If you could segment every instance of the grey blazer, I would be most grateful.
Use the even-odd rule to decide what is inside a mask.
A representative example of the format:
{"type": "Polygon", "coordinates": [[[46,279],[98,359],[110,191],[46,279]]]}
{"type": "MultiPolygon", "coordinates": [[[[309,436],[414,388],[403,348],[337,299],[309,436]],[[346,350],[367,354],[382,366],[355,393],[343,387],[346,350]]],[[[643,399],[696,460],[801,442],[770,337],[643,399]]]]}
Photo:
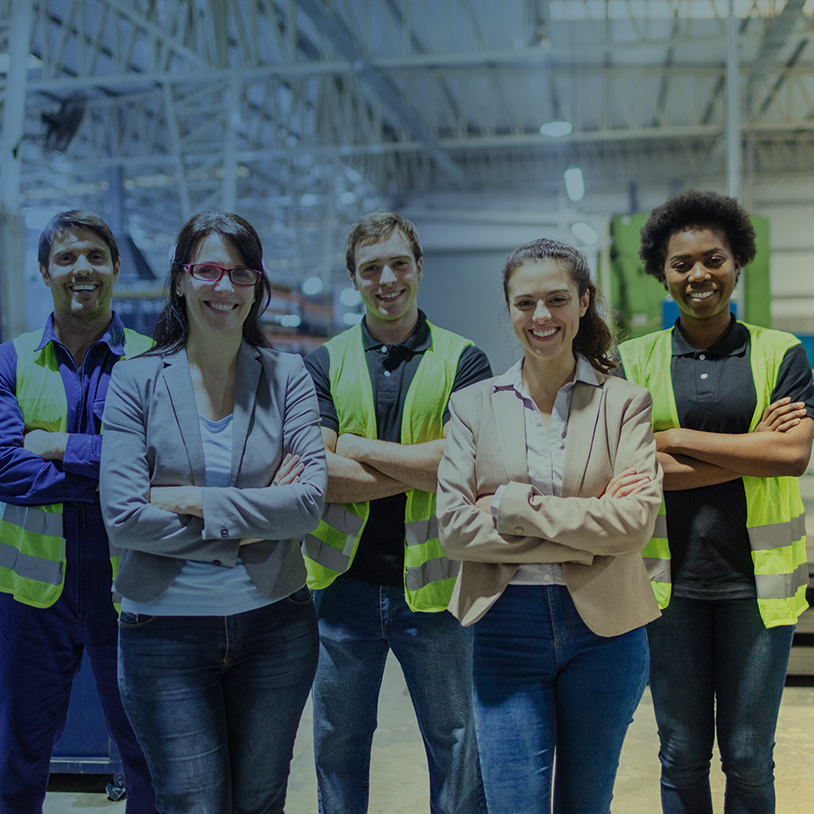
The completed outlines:
{"type": "Polygon", "coordinates": [[[448,557],[463,561],[449,609],[465,625],[479,620],[499,597],[521,563],[562,563],[563,575],[578,612],[590,629],[602,636],[618,635],[655,619],[659,612],[640,552],[652,534],[662,495],[662,477],[650,422],[652,400],[647,389],[598,372],[599,386],[578,382],[574,386],[568,426],[561,497],[542,495],[529,481],[522,403],[511,390],[493,392],[493,380],[482,381],[451,396],[451,425],[438,475],[437,511],[441,541],[448,557]],[[630,466],[652,478],[639,494],[620,499],[601,496],[612,476],[630,466]],[[495,493],[501,484],[508,484],[502,495],[497,521],[474,505],[479,496],[495,493]]]}
{"type": "Polygon", "coordinates": [[[106,400],[100,474],[100,495],[104,519],[112,546],[122,550],[121,566],[113,588],[116,592],[137,602],[149,602],[165,592],[188,559],[232,567],[240,555],[254,584],[265,597],[291,594],[304,584],[306,573],[300,550],[300,538],[320,523],[327,480],[325,453],[314,386],[299,356],[255,347],[242,343],[236,370],[231,486],[222,488],[202,488],[203,519],[161,510],[148,503],[150,486],[189,485],[204,486],[205,464],[197,411],[186,351],[166,356],[144,356],[116,364],[106,400]],[[299,484],[269,486],[273,476],[287,452],[298,454],[305,467],[299,484]],[[239,547],[240,538],[259,537],[263,541],[239,547]]]}

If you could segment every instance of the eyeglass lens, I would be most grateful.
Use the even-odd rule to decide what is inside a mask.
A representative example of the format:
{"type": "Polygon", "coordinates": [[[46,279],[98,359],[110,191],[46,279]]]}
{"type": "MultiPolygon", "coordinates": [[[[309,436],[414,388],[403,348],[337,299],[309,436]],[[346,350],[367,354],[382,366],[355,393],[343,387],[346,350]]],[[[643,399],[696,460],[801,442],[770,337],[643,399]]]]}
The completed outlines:
{"type": "Polygon", "coordinates": [[[255,270],[241,267],[229,269],[223,269],[219,266],[208,264],[194,264],[190,266],[190,273],[199,279],[210,282],[219,280],[224,272],[228,274],[233,284],[241,286],[247,286],[254,285],[259,278],[259,274],[255,270]]]}

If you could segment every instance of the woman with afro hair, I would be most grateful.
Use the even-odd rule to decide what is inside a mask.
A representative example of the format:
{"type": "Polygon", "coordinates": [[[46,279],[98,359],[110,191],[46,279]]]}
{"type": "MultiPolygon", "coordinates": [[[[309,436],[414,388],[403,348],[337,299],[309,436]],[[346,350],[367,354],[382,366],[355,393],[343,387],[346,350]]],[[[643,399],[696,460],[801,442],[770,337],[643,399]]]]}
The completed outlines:
{"type": "Polygon", "coordinates": [[[808,464],[814,432],[814,386],[805,353],[795,336],[738,322],[730,312],[730,300],[741,271],[755,257],[755,235],[748,215],[735,200],[712,192],[685,191],[654,210],[641,233],[641,256],[647,273],[660,280],[679,307],[679,318],[672,328],[623,343],[619,349],[625,377],[650,389],[654,400],[652,418],[664,480],[664,500],[655,531],[643,554],[663,616],[647,625],[651,651],[650,681],[660,739],[661,795],[664,814],[713,814],[708,773],[716,730],[726,784],[725,814],[768,814],[775,811],[773,760],[774,735],[795,622],[806,606],[807,570],[803,506],[797,480],[808,464]]]}

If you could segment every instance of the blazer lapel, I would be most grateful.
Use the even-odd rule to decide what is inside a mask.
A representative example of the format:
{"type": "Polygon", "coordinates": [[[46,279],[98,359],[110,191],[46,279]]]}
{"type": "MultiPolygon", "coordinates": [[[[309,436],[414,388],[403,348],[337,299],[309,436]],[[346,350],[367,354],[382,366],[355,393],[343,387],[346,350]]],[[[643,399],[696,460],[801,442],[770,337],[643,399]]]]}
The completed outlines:
{"type": "Polygon", "coordinates": [[[257,400],[257,391],[262,371],[262,364],[259,358],[259,352],[244,341],[241,345],[236,371],[235,384],[235,394],[231,475],[231,483],[235,483],[242,461],[257,400]]]}
{"type": "Polygon", "coordinates": [[[568,422],[562,490],[562,496],[572,496],[578,494],[587,469],[598,421],[605,395],[604,387],[579,382],[574,386],[568,422]]]}
{"type": "Polygon", "coordinates": [[[205,478],[205,462],[200,432],[198,412],[193,391],[187,355],[184,349],[177,353],[164,358],[164,377],[181,437],[188,457],[194,485],[203,487],[205,478]]]}
{"type": "Polygon", "coordinates": [[[513,389],[506,388],[493,392],[491,401],[501,454],[507,479],[525,483],[529,483],[525,427],[524,408],[521,400],[513,389]]]}

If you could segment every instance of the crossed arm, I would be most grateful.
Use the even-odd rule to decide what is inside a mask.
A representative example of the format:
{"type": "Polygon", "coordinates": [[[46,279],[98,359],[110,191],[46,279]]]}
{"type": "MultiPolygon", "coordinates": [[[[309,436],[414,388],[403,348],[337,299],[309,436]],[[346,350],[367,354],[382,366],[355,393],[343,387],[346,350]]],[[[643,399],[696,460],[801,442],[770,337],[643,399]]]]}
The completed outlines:
{"type": "Polygon", "coordinates": [[[801,476],[808,465],[814,433],[814,420],[807,417],[804,402],[793,402],[787,396],[768,406],[754,432],[739,434],[712,433],[680,428],[655,433],[658,457],[664,471],[664,490],[674,490],[697,488],[727,482],[745,476],[762,477],[801,476]]]}
{"type": "Polygon", "coordinates": [[[328,471],[328,487],[325,502],[334,503],[358,502],[374,500],[416,489],[435,492],[437,487],[437,469],[445,448],[445,438],[417,444],[407,445],[362,437],[346,433],[339,435],[329,428],[321,427],[326,448],[328,471]]]}

